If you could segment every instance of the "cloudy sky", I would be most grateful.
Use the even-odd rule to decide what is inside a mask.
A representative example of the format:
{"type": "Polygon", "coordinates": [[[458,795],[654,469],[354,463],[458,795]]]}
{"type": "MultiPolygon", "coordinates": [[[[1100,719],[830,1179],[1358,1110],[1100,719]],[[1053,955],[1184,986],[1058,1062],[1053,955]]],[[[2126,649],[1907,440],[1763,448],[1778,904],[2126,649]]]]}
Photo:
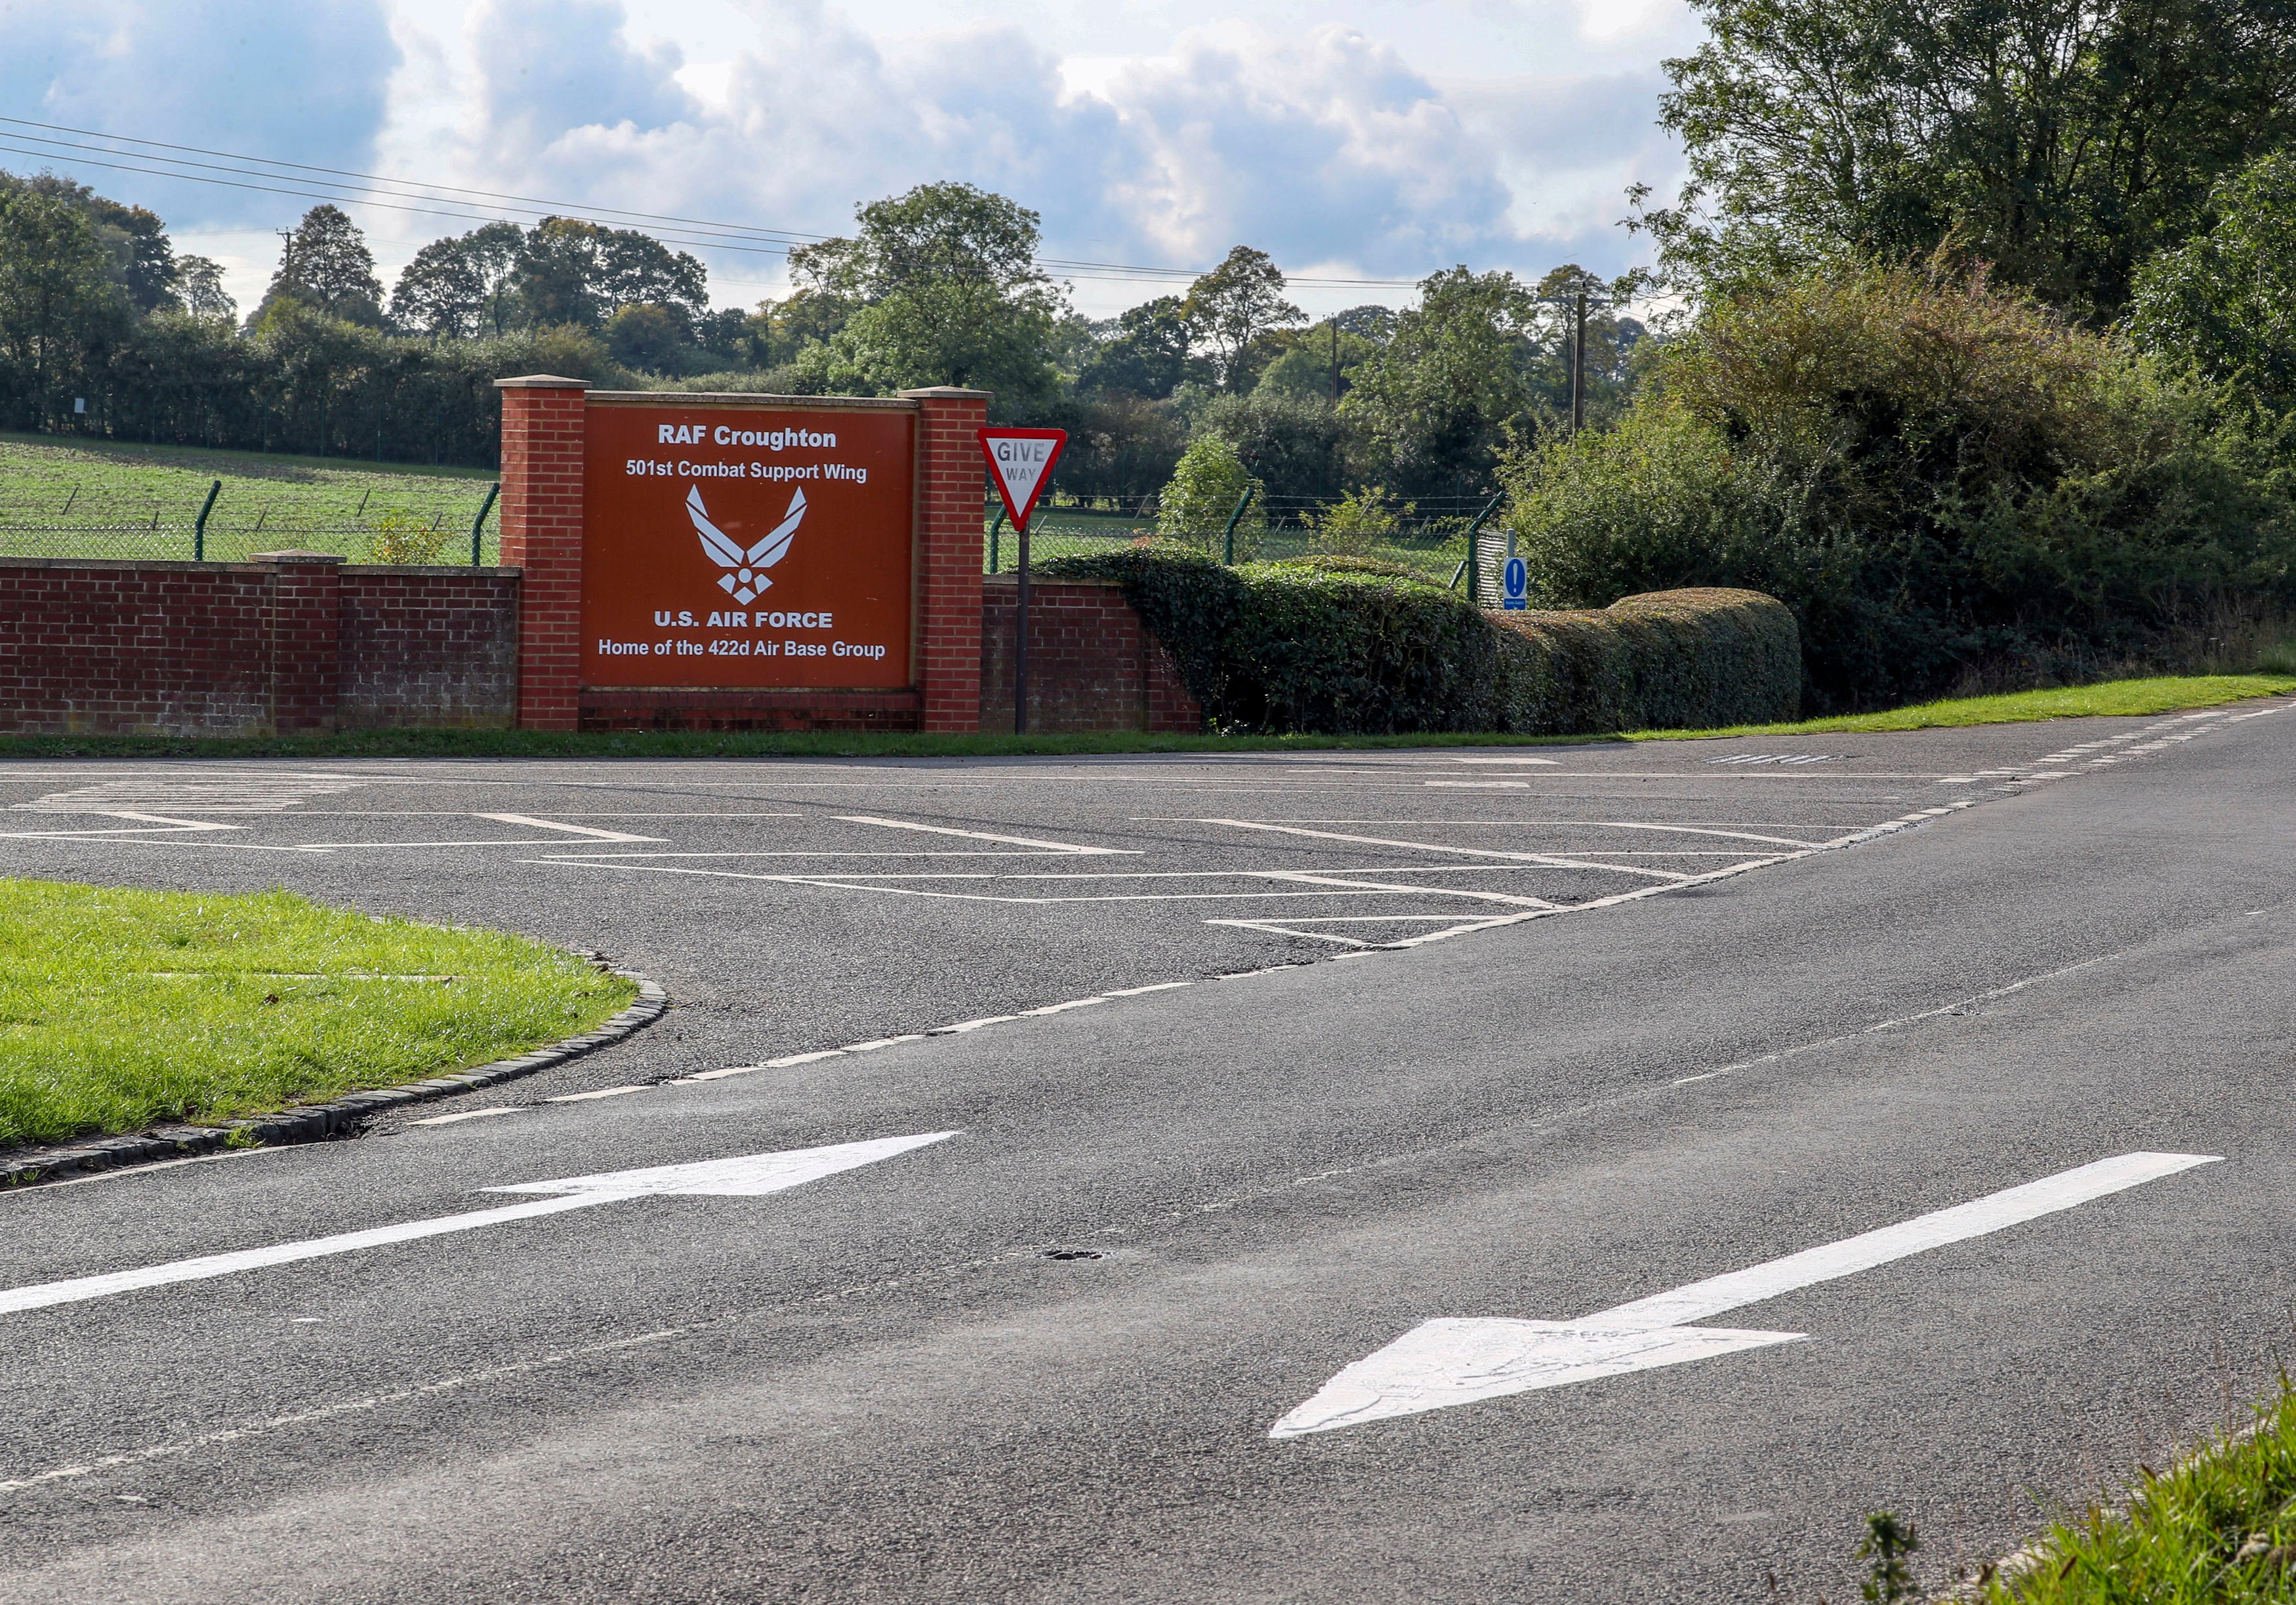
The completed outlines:
{"type": "MultiPolygon", "coordinates": [[[[1671,183],[1679,158],[1652,124],[1663,59],[1694,45],[1698,30],[1679,0],[0,0],[0,116],[262,158],[483,190],[578,210],[608,207],[817,236],[848,229],[854,204],[935,178],[961,177],[1013,196],[1042,214],[1049,258],[1200,269],[1241,242],[1267,250],[1295,276],[1399,283],[1300,288],[1310,311],[1410,295],[1400,284],[1454,262],[1535,274],[1565,259],[1611,273],[1640,258],[1618,220],[1629,182],[1671,183]]],[[[277,254],[272,230],[291,223],[311,198],[104,168],[105,156],[34,145],[21,122],[1,126],[0,167],[63,171],[166,217],[180,245],[224,260],[242,307],[257,300],[277,254]]],[[[390,277],[422,243],[472,222],[373,205],[354,208],[390,277]]],[[[783,288],[783,260],[771,249],[701,251],[719,304],[749,303],[783,288]]],[[[1102,316],[1165,289],[1079,271],[1070,275],[1079,309],[1102,316]]]]}

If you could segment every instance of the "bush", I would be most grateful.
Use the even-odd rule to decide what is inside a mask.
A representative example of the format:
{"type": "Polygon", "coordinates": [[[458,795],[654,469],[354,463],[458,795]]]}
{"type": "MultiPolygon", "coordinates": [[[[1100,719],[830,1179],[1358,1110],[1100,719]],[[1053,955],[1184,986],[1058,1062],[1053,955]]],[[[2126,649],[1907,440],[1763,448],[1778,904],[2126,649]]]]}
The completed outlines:
{"type": "Polygon", "coordinates": [[[1221,538],[1248,490],[1253,492],[1253,500],[1237,523],[1238,550],[1250,551],[1250,538],[1265,529],[1267,521],[1259,484],[1248,472],[1234,444],[1218,433],[1198,434],[1186,447],[1160,498],[1157,530],[1160,536],[1186,539],[1202,547],[1221,538]]]}
{"type": "Polygon", "coordinates": [[[1366,560],[1331,557],[1226,567],[1188,546],[1158,539],[1111,553],[1049,560],[1039,571],[1045,579],[1112,579],[1168,652],[1213,728],[1247,733],[1474,731],[1561,734],[1664,725],[1697,727],[1793,718],[1798,700],[1800,654],[1792,614],[1774,599],[1738,591],[1710,591],[1631,598],[1600,613],[1486,615],[1454,593],[1366,560]]]}
{"type": "Polygon", "coordinates": [[[1802,670],[1799,634],[1792,612],[1774,598],[1742,589],[1701,588],[1628,597],[1602,611],[1498,613],[1489,615],[1500,630],[1499,728],[1531,733],[1570,734],[1640,728],[1707,728],[1792,720],[1799,715],[1802,670]]]}
{"type": "Polygon", "coordinates": [[[2234,601],[2284,606],[2296,554],[2296,480],[2283,444],[2219,415],[2210,394],[2176,383],[2108,340],[2072,328],[2028,299],[1994,290],[1981,276],[1875,268],[1788,281],[1712,305],[1617,429],[1544,445],[1511,464],[1517,544],[1544,601],[1568,606],[1684,585],[1746,587],[1782,597],[1800,621],[1808,701],[1818,711],[1871,708],[1939,696],[1970,677],[2048,683],[2162,653],[2179,630],[2234,601]]]}

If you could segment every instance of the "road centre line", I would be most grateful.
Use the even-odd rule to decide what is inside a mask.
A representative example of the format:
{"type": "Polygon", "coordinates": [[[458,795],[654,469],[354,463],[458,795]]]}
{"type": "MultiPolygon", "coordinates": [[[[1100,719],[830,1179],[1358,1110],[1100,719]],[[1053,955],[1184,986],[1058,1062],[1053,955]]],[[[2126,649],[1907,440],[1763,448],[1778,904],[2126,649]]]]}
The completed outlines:
{"type": "Polygon", "coordinates": [[[1499,916],[1450,930],[1379,945],[1395,949],[1416,947],[1458,935],[1576,912],[1594,910],[1645,900],[1694,885],[1704,885],[1780,863],[1793,862],[1824,852],[1855,846],[1926,823],[1933,819],[1977,806],[1976,799],[1964,799],[1942,806],[1919,811],[1800,851],[1756,859],[1684,878],[1676,884],[1642,887],[1547,910],[1534,910],[1517,915],[1499,916]]]}
{"type": "Polygon", "coordinates": [[[2038,984],[2077,973],[2116,955],[2103,955],[2045,972],[1908,1016],[1877,1022],[1853,1032],[1800,1044],[1751,1059],[1676,1079],[1669,1084],[1680,1087],[1790,1059],[1807,1053],[1855,1041],[1858,1037],[1893,1031],[1937,1017],[1959,1014],[1977,1006],[2010,996],[2038,984]]]}
{"type": "Polygon", "coordinates": [[[1472,857],[1493,858],[1571,868],[1611,868],[1619,872],[1670,880],[1686,878],[1677,872],[1639,867],[1564,862],[1553,854],[1533,853],[1498,849],[1482,849],[1347,835],[1283,825],[1268,824],[1223,818],[1210,818],[1197,822],[1320,839],[1472,857]]]}

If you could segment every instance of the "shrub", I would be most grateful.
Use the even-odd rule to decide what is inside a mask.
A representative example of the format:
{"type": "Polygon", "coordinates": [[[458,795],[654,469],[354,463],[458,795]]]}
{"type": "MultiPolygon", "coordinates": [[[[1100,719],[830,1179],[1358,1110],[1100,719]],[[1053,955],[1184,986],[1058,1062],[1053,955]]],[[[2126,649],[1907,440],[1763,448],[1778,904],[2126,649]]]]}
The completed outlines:
{"type": "Polygon", "coordinates": [[[1359,556],[1370,547],[1399,533],[1404,521],[1415,514],[1415,504],[1406,502],[1397,506],[1383,487],[1374,486],[1349,493],[1318,515],[1310,515],[1308,521],[1315,533],[1316,546],[1325,552],[1359,556]]]}
{"type": "Polygon", "coordinates": [[[1800,688],[1800,652],[1792,614],[1778,602],[1746,592],[1718,591],[1632,597],[1599,613],[1486,615],[1451,592],[1366,560],[1333,556],[1227,568],[1185,544],[1158,540],[1094,556],[1050,559],[1043,578],[1114,580],[1166,649],[1214,728],[1245,732],[1378,733],[1476,731],[1560,734],[1660,725],[1706,726],[1792,718],[1800,688]]]}
{"type": "Polygon", "coordinates": [[[1159,535],[1185,539],[1202,547],[1221,538],[1248,490],[1254,491],[1253,502],[1236,524],[1239,552],[1250,550],[1247,536],[1255,536],[1266,527],[1266,514],[1258,494],[1259,483],[1248,472],[1235,445],[1221,435],[1201,432],[1185,449],[1160,498],[1157,528],[1159,535]]]}
{"type": "Polygon", "coordinates": [[[424,565],[439,564],[452,532],[435,520],[394,510],[370,523],[367,544],[369,559],[376,564],[424,565]]]}
{"type": "Polygon", "coordinates": [[[1808,701],[1819,710],[1871,708],[1945,693],[1961,678],[2003,671],[2042,684],[2158,652],[2178,630],[2235,597],[2276,605],[2289,597],[2296,544],[2296,484],[2279,443],[2218,415],[2209,394],[2177,383],[2108,340],[2071,328],[2030,300],[1995,290],[1981,276],[1874,268],[1792,280],[1713,304],[1616,429],[1546,444],[1511,464],[1517,543],[1544,601],[1570,606],[1673,587],[1745,587],[1782,597],[1799,619],[1808,701]]]}
{"type": "Polygon", "coordinates": [[[1799,714],[1802,671],[1799,635],[1792,612],[1774,598],[1751,591],[1710,588],[1631,596],[1603,610],[1488,614],[1500,631],[1499,728],[1529,733],[1571,734],[1637,728],[1702,728],[1792,720],[1799,714]]]}

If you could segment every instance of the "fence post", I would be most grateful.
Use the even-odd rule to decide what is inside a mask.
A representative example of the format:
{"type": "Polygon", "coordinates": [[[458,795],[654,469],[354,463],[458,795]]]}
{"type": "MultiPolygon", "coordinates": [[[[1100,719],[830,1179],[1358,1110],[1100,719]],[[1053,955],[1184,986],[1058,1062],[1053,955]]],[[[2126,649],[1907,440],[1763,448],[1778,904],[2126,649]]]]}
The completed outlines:
{"type": "Polygon", "coordinates": [[[194,561],[204,561],[204,528],[221,488],[220,479],[213,482],[201,509],[195,522],[194,561]]]}
{"type": "Polygon", "coordinates": [[[1227,565],[1233,566],[1234,560],[1234,532],[1258,490],[1259,485],[1256,482],[1250,483],[1227,523],[1225,533],[1225,560],[1227,565]]]}
{"type": "Polygon", "coordinates": [[[501,490],[500,481],[492,485],[472,527],[471,542],[471,566],[481,566],[481,554],[482,525],[493,507],[501,490]]]}
{"type": "Polygon", "coordinates": [[[988,533],[988,572],[993,574],[998,572],[999,561],[998,536],[1005,519],[1005,514],[1001,505],[996,510],[988,533]]]}

